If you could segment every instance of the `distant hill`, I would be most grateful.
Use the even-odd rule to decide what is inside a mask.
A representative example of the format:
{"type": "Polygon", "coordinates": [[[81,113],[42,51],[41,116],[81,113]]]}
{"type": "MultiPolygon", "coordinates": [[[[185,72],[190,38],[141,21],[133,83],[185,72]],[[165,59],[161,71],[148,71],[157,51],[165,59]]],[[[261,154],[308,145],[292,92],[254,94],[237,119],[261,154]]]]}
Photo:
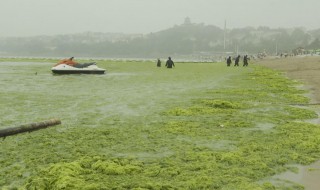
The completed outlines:
{"type": "Polygon", "coordinates": [[[150,58],[161,57],[171,55],[171,56],[198,55],[202,54],[206,55],[215,54],[223,52],[230,52],[230,54],[242,53],[251,54],[256,54],[260,52],[265,52],[269,54],[273,54],[283,52],[291,53],[295,48],[316,49],[320,49],[320,29],[309,31],[299,28],[288,29],[284,28],[272,29],[268,27],[260,27],[256,28],[250,27],[225,30],[212,25],[185,23],[168,29],[144,35],[140,34],[102,33],[95,33],[91,32],[68,35],[21,37],[0,38],[0,56],[39,56],[44,57],[48,56],[59,57],[67,57],[71,56],[82,57],[139,57],[150,58]]]}

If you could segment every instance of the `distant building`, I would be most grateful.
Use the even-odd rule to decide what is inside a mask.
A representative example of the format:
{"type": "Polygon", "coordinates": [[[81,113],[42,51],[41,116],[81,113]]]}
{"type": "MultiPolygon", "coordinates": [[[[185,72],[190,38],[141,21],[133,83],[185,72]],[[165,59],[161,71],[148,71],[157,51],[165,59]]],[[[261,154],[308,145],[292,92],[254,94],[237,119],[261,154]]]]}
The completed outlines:
{"type": "Polygon", "coordinates": [[[184,24],[182,25],[191,25],[192,23],[191,24],[191,19],[188,17],[186,17],[184,21],[184,24]]]}

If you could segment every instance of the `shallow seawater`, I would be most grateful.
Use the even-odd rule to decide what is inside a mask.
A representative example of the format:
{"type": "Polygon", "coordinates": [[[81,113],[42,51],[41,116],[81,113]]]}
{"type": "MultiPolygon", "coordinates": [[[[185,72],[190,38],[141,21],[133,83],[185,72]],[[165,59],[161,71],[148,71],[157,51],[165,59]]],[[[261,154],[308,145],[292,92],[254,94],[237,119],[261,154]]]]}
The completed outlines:
{"type": "Polygon", "coordinates": [[[289,171],[273,176],[272,179],[279,183],[286,183],[289,181],[296,183],[301,184],[305,187],[305,190],[317,190],[319,189],[320,169],[320,161],[319,161],[307,166],[298,165],[292,166],[296,168],[297,168],[297,172],[289,171]]]}
{"type": "Polygon", "coordinates": [[[290,163],[310,163],[319,157],[318,138],[320,132],[316,126],[302,122],[295,122],[295,117],[302,118],[309,116],[305,110],[289,107],[289,103],[296,101],[303,102],[303,98],[299,98],[295,90],[287,86],[288,82],[272,72],[255,72],[256,77],[250,77],[254,68],[228,68],[221,64],[177,64],[175,69],[158,68],[152,63],[124,63],[106,62],[97,66],[107,69],[106,75],[53,75],[50,70],[52,63],[0,63],[1,78],[0,83],[0,119],[1,128],[53,118],[57,118],[63,121],[61,125],[28,133],[7,137],[0,143],[0,184],[12,189],[26,185],[30,189],[38,187],[57,189],[64,187],[95,189],[100,187],[126,189],[235,189],[240,186],[244,189],[258,189],[271,184],[258,184],[259,181],[287,169],[285,166],[290,163]],[[273,79],[275,84],[269,84],[273,79]]]}
{"type": "MultiPolygon", "coordinates": [[[[72,122],[71,118],[77,118],[90,113],[99,115],[99,118],[117,115],[122,116],[128,115],[139,116],[151,113],[161,107],[159,103],[172,94],[174,94],[181,89],[175,87],[181,85],[178,83],[171,83],[167,82],[157,83],[152,83],[152,73],[138,72],[117,72],[110,70],[104,75],[52,75],[50,69],[52,64],[46,63],[0,63],[2,73],[0,85],[3,93],[15,99],[12,106],[8,103],[10,109],[6,111],[5,117],[10,121],[11,115],[15,115],[17,110],[28,112],[25,119],[20,118],[24,121],[29,120],[33,120],[30,114],[50,118],[52,117],[63,118],[63,122],[67,123],[72,122]],[[41,111],[46,108],[46,113],[41,111]],[[18,110],[13,108],[18,106],[18,110]]],[[[192,87],[192,83],[190,83],[190,90],[192,87]]]]}

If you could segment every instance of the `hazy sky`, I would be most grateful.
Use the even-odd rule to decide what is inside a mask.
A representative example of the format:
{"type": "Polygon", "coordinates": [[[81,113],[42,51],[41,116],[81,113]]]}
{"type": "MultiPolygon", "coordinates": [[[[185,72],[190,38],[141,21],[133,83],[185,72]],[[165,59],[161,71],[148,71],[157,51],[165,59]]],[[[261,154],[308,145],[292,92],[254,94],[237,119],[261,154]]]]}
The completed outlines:
{"type": "Polygon", "coordinates": [[[313,29],[320,28],[320,0],[0,0],[0,36],[23,36],[46,35],[65,34],[87,32],[110,32],[133,33],[145,33],[155,32],[166,29],[175,25],[183,23],[185,18],[189,17],[193,23],[203,23],[206,25],[213,25],[223,28],[226,19],[228,28],[240,28],[248,26],[268,26],[272,28],[279,28],[304,27],[307,29],[313,29]]]}

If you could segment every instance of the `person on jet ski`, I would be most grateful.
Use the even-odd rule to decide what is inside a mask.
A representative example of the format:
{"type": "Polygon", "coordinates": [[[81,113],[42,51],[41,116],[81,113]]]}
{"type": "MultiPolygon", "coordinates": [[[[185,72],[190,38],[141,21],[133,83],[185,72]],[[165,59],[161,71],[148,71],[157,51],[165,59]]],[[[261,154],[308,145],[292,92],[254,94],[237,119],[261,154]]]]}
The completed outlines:
{"type": "Polygon", "coordinates": [[[55,66],[62,64],[64,64],[68,65],[73,66],[79,63],[76,63],[78,62],[73,61],[74,57],[70,57],[72,58],[60,60],[55,66]]]}
{"type": "Polygon", "coordinates": [[[62,64],[64,64],[74,67],[78,68],[82,68],[87,67],[91,65],[95,65],[95,62],[89,63],[85,63],[81,64],[76,62],[72,59],[74,59],[74,57],[70,57],[72,58],[60,60],[55,66],[62,64]]]}

